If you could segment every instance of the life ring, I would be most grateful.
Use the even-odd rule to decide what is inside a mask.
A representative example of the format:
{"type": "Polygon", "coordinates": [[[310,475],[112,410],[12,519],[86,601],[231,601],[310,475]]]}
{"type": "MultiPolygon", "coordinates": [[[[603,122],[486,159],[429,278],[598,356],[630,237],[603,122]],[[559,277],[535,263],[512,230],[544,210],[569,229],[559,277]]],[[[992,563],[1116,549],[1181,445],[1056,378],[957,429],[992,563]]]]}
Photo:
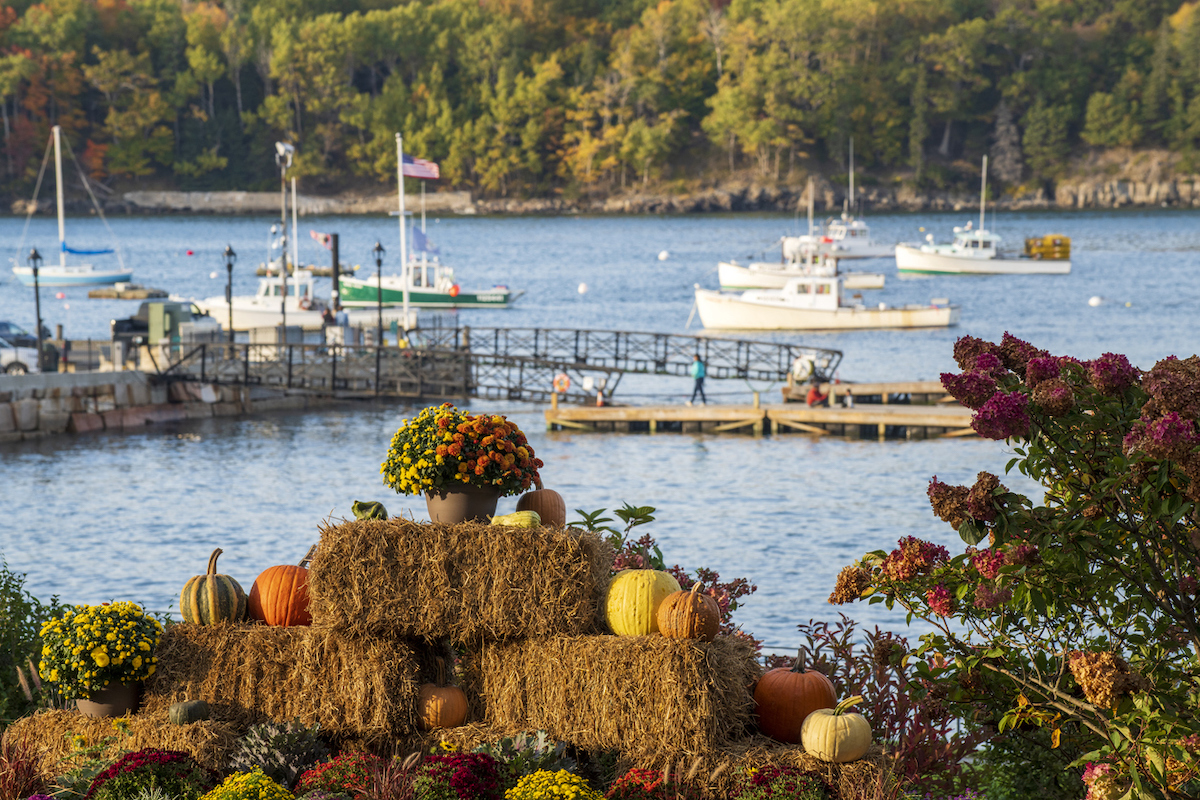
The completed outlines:
{"type": "Polygon", "coordinates": [[[556,393],[565,393],[569,390],[571,383],[569,376],[564,373],[558,373],[553,380],[553,388],[556,393]]]}
{"type": "Polygon", "coordinates": [[[307,310],[311,309],[312,305],[312,301],[307,296],[300,298],[298,305],[301,310],[307,310]]]}

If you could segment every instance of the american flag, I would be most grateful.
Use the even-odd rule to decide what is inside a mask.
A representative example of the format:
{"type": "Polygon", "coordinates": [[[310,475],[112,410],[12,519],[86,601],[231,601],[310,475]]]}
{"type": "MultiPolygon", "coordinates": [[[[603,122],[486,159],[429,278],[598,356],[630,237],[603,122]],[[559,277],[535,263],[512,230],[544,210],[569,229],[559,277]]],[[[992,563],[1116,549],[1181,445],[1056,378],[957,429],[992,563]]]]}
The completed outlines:
{"type": "Polygon", "coordinates": [[[332,249],[331,243],[332,239],[331,235],[327,233],[321,233],[310,229],[310,236],[316,241],[327,249],[332,249]]]}
{"type": "Polygon", "coordinates": [[[402,172],[404,176],[425,179],[439,179],[440,175],[440,170],[436,163],[406,154],[403,157],[403,168],[402,172]]]}

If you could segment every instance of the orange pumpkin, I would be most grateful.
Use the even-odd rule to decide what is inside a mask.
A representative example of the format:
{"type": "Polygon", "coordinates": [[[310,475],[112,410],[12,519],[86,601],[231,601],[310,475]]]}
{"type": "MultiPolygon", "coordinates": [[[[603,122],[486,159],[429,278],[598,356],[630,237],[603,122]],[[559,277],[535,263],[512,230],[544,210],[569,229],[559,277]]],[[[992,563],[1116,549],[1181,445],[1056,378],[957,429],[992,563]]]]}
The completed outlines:
{"type": "Polygon", "coordinates": [[[248,600],[249,611],[251,618],[262,621],[269,625],[276,625],[285,627],[311,625],[307,587],[307,568],[299,565],[272,566],[260,574],[253,584],[248,600]]]}
{"type": "Polygon", "coordinates": [[[718,633],[720,622],[720,609],[715,599],[707,594],[701,593],[701,584],[697,581],[689,591],[679,591],[667,596],[657,610],[657,622],[659,630],[666,638],[695,639],[710,643],[718,633]]]}
{"type": "Polygon", "coordinates": [[[809,714],[818,709],[835,707],[837,703],[833,684],[824,674],[816,670],[805,670],[803,662],[803,650],[801,650],[792,668],[781,667],[768,671],[759,681],[754,692],[760,728],[765,735],[782,742],[791,743],[800,743],[803,723],[809,714]]]}
{"type": "Polygon", "coordinates": [[[562,496],[556,491],[544,488],[540,480],[537,483],[537,489],[527,493],[519,498],[516,508],[517,512],[528,510],[538,513],[543,526],[560,528],[566,526],[566,513],[565,502],[562,496]]]}
{"type": "Polygon", "coordinates": [[[458,686],[445,685],[445,667],[443,659],[438,658],[436,683],[424,684],[420,687],[419,702],[418,706],[421,726],[424,731],[439,728],[451,728],[461,726],[466,720],[468,708],[466,696],[458,686]]]}

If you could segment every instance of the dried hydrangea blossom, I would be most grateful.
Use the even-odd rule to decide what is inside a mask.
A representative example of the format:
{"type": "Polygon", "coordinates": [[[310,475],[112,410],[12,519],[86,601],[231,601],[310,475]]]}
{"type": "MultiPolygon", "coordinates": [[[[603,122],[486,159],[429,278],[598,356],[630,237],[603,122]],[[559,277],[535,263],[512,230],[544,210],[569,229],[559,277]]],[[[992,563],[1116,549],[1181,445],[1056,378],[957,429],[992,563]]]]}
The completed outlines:
{"type": "Polygon", "coordinates": [[[901,539],[898,543],[898,547],[887,556],[881,565],[881,570],[888,579],[895,581],[907,581],[919,573],[928,572],[936,566],[949,561],[949,553],[944,547],[910,536],[901,539]]]}
{"type": "Polygon", "coordinates": [[[956,341],[953,350],[953,356],[960,369],[967,371],[974,369],[977,357],[984,353],[991,353],[996,350],[996,346],[990,342],[970,336],[963,336],[956,341]]]}
{"type": "Polygon", "coordinates": [[[968,513],[973,519],[986,523],[994,521],[997,515],[996,504],[993,492],[998,488],[1003,488],[997,476],[988,472],[984,471],[978,473],[976,482],[969,491],[967,502],[968,513]]]}
{"type": "Polygon", "coordinates": [[[1025,341],[1005,332],[998,348],[998,355],[1007,368],[1019,374],[1024,374],[1028,363],[1032,358],[1049,357],[1049,352],[1037,348],[1025,341]]]}
{"type": "Polygon", "coordinates": [[[1110,396],[1115,396],[1120,394],[1137,383],[1139,376],[1138,370],[1132,366],[1124,355],[1105,352],[1102,356],[1086,363],[1090,381],[1093,387],[1102,394],[1110,396]]]}
{"type": "Polygon", "coordinates": [[[871,584],[870,574],[863,568],[859,566],[849,566],[842,569],[838,574],[835,588],[828,599],[829,604],[846,604],[858,600],[862,594],[871,584]]]}
{"type": "Polygon", "coordinates": [[[957,530],[969,516],[967,503],[970,491],[966,486],[949,485],[939,481],[935,475],[928,486],[927,493],[934,514],[940,519],[948,523],[957,530]]]}
{"type": "Polygon", "coordinates": [[[1012,590],[1007,587],[996,589],[987,584],[981,584],[976,589],[975,593],[974,606],[979,609],[988,610],[996,608],[1009,602],[1012,597],[1012,590]]]}
{"type": "Polygon", "coordinates": [[[1065,381],[1056,378],[1039,382],[1032,392],[1033,401],[1047,416],[1054,417],[1064,416],[1074,408],[1076,403],[1073,391],[1065,381]]]}
{"type": "Polygon", "coordinates": [[[1143,409],[1144,416],[1153,417],[1173,411],[1187,419],[1200,420],[1200,357],[1194,356],[1181,360],[1172,356],[1158,362],[1143,376],[1142,387],[1151,398],[1143,409]]]}
{"type": "Polygon", "coordinates": [[[989,375],[998,378],[1007,373],[1008,371],[1001,359],[994,353],[982,353],[977,357],[972,371],[989,375]]]}
{"type": "Polygon", "coordinates": [[[1042,382],[1060,378],[1061,370],[1058,359],[1051,357],[1037,357],[1029,360],[1025,370],[1025,383],[1030,389],[1034,389],[1042,382]]]}
{"type": "Polygon", "coordinates": [[[1028,436],[1031,422],[1028,412],[1028,398],[1024,394],[1017,392],[1007,393],[998,391],[979,409],[972,419],[971,426],[979,435],[985,438],[996,440],[1028,436]]]}
{"type": "Polygon", "coordinates": [[[1068,664],[1071,674],[1083,690],[1088,702],[1101,708],[1113,708],[1123,695],[1149,688],[1149,684],[1144,677],[1132,670],[1124,659],[1112,652],[1071,651],[1068,657],[1068,664]]]}
{"type": "Polygon", "coordinates": [[[961,374],[947,373],[942,373],[940,377],[943,388],[953,397],[963,405],[974,410],[978,409],[999,390],[998,384],[993,377],[985,373],[972,371],[961,374]]]}
{"type": "Polygon", "coordinates": [[[1036,545],[1026,543],[1014,546],[1007,551],[1006,558],[1007,563],[1011,565],[1028,566],[1042,562],[1038,549],[1036,545]]]}
{"type": "Polygon", "coordinates": [[[1000,569],[1008,562],[1005,554],[994,549],[986,549],[975,552],[970,559],[971,564],[981,577],[987,580],[995,579],[999,574],[1000,569]]]}

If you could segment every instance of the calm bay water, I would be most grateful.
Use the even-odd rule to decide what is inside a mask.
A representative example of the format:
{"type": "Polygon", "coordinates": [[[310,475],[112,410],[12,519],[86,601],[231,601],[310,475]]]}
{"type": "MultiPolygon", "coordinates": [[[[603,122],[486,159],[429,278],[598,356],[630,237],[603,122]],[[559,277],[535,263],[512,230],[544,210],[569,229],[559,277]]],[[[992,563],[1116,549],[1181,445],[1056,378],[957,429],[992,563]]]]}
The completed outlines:
{"type": "MultiPolygon", "coordinates": [[[[105,434],[0,447],[0,494],[5,510],[0,551],[13,569],[27,573],[31,592],[81,603],[126,597],[165,610],[186,578],[201,572],[212,548],[223,547],[221,569],[249,585],[259,570],[301,558],[326,515],[347,516],[352,499],[381,499],[391,512],[424,517],[423,503],[385,493],[377,472],[391,434],[410,410],[399,405],[366,406],[307,414],[188,422],[127,435],[105,434]]],[[[750,578],[760,589],[737,614],[746,628],[779,648],[796,644],[796,622],[836,616],[825,602],[838,570],[869,549],[890,549],[901,535],[918,535],[961,549],[955,534],[931,515],[923,492],[930,476],[969,484],[980,469],[1000,473],[1011,454],[1002,444],[984,441],[858,442],[789,435],[756,439],[743,436],[545,433],[538,407],[490,404],[486,410],[507,413],[521,425],[546,463],[546,482],[563,493],[570,508],[611,508],[625,501],[657,506],[659,519],[648,527],[670,561],[750,578]]],[[[843,349],[842,378],[852,380],[931,378],[954,367],[950,347],[962,333],[997,340],[1005,329],[1055,352],[1090,358],[1106,351],[1124,352],[1143,368],[1166,355],[1196,353],[1200,213],[1166,211],[1000,215],[993,227],[1014,246],[1025,236],[1058,231],[1073,237],[1072,275],[896,280],[893,261],[862,262],[889,274],[887,290],[866,296],[895,304],[947,297],[963,306],[961,325],[950,330],[754,336],[843,349]]],[[[796,228],[787,216],[430,219],[430,234],[467,289],[502,283],[528,292],[512,310],[461,312],[463,324],[684,331],[694,283],[715,287],[715,260],[774,251],[775,238],[796,228]]],[[[270,219],[157,217],[111,221],[138,282],[196,298],[222,294],[226,274],[219,253],[228,242],[238,251],[234,292],[254,292],[253,266],[265,259],[270,219]]],[[[398,251],[395,220],[348,218],[302,219],[301,260],[327,264],[328,255],[307,237],[308,229],[341,233],[343,260],[367,266],[374,241],[398,251]]],[[[43,291],[43,317],[73,338],[108,338],[108,319],[133,313],[134,302],[87,300],[85,289],[43,291]]],[[[871,215],[873,234],[884,241],[919,240],[921,226],[944,240],[969,214],[871,215]]],[[[32,328],[32,292],[17,285],[4,267],[0,285],[0,317],[32,328]]],[[[844,609],[862,623],[903,631],[903,616],[865,604],[844,609]]],[[[102,246],[108,237],[96,219],[68,221],[72,246],[102,246]]],[[[23,245],[53,254],[56,235],[52,220],[35,220],[23,245]]],[[[662,380],[622,383],[623,390],[687,396],[687,382],[662,380]]],[[[778,387],[729,381],[708,387],[733,399],[756,387],[772,400],[778,387]]],[[[23,220],[3,219],[0,233],[16,254],[23,220]]],[[[1006,484],[1023,492],[1035,489],[1011,475],[1006,484]]]]}

